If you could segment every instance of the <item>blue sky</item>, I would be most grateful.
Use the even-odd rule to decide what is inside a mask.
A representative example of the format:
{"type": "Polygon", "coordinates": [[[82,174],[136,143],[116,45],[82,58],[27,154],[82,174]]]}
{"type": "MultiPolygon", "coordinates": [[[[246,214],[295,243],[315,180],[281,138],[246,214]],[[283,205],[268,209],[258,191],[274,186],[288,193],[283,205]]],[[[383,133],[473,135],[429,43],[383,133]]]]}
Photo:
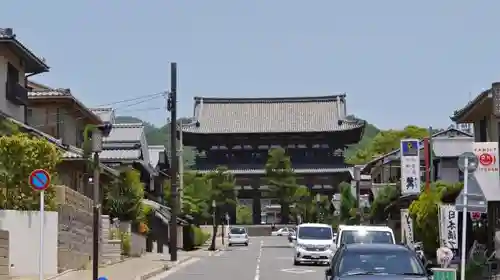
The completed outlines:
{"type": "MultiPolygon", "coordinates": [[[[192,116],[193,96],[251,97],[324,95],[346,91],[348,111],[384,128],[402,127],[408,124],[439,127],[450,125],[449,116],[494,81],[500,81],[500,38],[498,34],[500,1],[441,0],[437,1],[363,1],[233,0],[187,1],[159,0],[137,1],[56,0],[34,1],[19,0],[3,2],[0,12],[0,27],[13,27],[19,39],[40,56],[45,57],[52,71],[36,77],[36,81],[63,88],[70,88],[77,97],[90,106],[108,103],[163,91],[169,89],[169,62],[177,61],[179,69],[179,102],[181,116],[192,116]]],[[[117,113],[136,116],[159,125],[165,122],[164,102],[160,97],[134,106],[117,104],[117,113]]]]}

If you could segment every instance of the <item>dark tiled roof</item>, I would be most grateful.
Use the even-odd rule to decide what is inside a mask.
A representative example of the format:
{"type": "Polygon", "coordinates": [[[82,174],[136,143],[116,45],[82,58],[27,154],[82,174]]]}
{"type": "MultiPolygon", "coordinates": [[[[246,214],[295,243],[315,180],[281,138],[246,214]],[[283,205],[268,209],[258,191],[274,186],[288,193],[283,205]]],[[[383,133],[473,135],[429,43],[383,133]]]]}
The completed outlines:
{"type": "Polygon", "coordinates": [[[490,93],[492,89],[487,89],[482,92],[478,95],[472,100],[470,101],[462,108],[454,111],[453,116],[450,117],[452,121],[458,121],[465,114],[477,104],[481,102],[483,100],[489,98],[490,93]]]}
{"type": "Polygon", "coordinates": [[[22,57],[25,61],[25,72],[30,73],[41,73],[49,71],[49,66],[45,62],[45,60],[38,57],[30,50],[18,40],[17,40],[12,28],[0,28],[0,43],[6,43],[10,44],[15,47],[13,49],[18,56],[22,57]]]}
{"type": "Polygon", "coordinates": [[[184,131],[188,132],[204,134],[245,133],[270,133],[303,132],[325,132],[347,130],[363,127],[365,122],[354,120],[346,120],[346,95],[338,95],[314,97],[261,98],[213,98],[195,97],[194,118],[198,125],[183,126],[184,131]]]}

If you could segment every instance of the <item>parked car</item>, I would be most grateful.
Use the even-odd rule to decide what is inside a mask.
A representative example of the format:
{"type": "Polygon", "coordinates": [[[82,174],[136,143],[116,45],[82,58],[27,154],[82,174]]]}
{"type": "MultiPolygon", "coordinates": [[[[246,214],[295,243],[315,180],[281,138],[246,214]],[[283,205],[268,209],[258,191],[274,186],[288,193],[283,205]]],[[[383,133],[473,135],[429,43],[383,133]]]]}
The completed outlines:
{"type": "Polygon", "coordinates": [[[331,265],[325,272],[325,280],[342,280],[347,279],[366,280],[370,279],[393,280],[424,280],[431,279],[432,272],[429,266],[424,265],[413,250],[403,245],[386,243],[387,244],[377,243],[364,244],[360,243],[353,243],[349,244],[343,244],[336,252],[331,261],[331,265]]]}
{"type": "Polygon", "coordinates": [[[279,229],[275,231],[271,232],[271,236],[288,236],[289,232],[289,229],[287,228],[282,228],[280,229],[279,229]]]}

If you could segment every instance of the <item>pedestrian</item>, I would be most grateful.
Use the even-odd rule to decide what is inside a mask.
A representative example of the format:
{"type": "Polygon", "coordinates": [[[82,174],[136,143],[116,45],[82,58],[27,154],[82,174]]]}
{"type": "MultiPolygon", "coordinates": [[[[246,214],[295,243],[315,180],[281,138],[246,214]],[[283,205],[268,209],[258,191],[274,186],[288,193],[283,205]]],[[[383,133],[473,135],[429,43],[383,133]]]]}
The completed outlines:
{"type": "Polygon", "coordinates": [[[276,229],[275,223],[272,223],[271,227],[272,231],[275,231],[276,229]]]}

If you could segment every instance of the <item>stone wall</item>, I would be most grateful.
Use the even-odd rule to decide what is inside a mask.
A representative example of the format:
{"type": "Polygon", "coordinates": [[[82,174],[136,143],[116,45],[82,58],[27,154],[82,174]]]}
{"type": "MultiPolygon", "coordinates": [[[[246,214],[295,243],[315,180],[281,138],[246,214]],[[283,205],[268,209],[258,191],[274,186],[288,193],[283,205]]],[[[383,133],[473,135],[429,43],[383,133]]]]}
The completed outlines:
{"type": "Polygon", "coordinates": [[[92,242],[93,238],[92,231],[92,200],[85,196],[65,186],[56,186],[57,200],[59,207],[59,223],[58,246],[58,266],[60,271],[71,269],[80,269],[89,267],[91,263],[92,251],[92,242]]]}
{"type": "Polygon", "coordinates": [[[110,219],[108,215],[102,215],[101,218],[101,236],[100,234],[101,239],[100,256],[101,256],[100,263],[105,264],[115,263],[121,260],[121,240],[116,236],[112,236],[112,231],[115,227],[110,223],[110,219]]]}
{"type": "Polygon", "coordinates": [[[10,274],[9,273],[10,269],[9,254],[9,233],[8,231],[0,230],[0,279],[9,279],[10,274]]]}

